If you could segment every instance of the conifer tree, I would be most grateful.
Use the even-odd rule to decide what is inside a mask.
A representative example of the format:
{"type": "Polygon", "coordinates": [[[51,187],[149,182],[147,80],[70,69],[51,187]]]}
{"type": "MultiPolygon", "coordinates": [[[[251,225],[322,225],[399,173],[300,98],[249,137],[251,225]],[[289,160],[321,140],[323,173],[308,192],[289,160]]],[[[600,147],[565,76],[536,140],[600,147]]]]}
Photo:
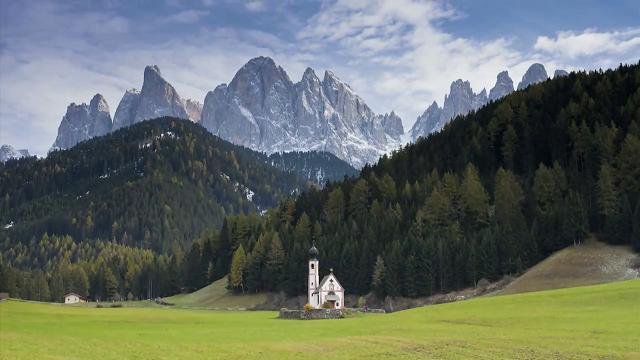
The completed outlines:
{"type": "Polygon", "coordinates": [[[236,250],[233,255],[229,276],[229,283],[230,287],[234,290],[240,290],[243,294],[245,291],[245,275],[247,263],[247,259],[246,254],[241,243],[240,245],[236,250]]]}

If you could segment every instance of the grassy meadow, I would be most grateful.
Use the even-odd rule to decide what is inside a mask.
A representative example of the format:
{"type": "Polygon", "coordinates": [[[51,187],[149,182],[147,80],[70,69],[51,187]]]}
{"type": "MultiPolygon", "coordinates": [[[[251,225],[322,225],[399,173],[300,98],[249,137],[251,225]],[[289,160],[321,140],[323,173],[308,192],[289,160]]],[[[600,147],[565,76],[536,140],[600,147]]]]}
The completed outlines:
{"type": "Polygon", "coordinates": [[[435,359],[640,359],[640,279],[602,285],[484,298],[421,308],[383,315],[361,315],[341,320],[310,321],[278,320],[276,312],[222,311],[164,308],[92,308],[10,301],[0,302],[0,359],[250,359],[361,359],[366,358],[435,359]]]}

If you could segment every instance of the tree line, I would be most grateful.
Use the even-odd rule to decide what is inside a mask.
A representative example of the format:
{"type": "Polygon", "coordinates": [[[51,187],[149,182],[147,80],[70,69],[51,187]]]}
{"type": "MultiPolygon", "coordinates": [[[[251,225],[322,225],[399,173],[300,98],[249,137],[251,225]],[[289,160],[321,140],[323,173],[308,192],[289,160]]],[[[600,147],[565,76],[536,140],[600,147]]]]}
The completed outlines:
{"type": "Polygon", "coordinates": [[[196,289],[228,274],[228,287],[237,292],[284,291],[291,295],[305,294],[307,252],[313,241],[318,247],[323,270],[332,267],[349,293],[362,294],[374,291],[380,295],[422,296],[474,285],[482,278],[493,280],[507,274],[517,274],[562,247],[580,244],[591,232],[609,243],[630,245],[640,251],[640,64],[604,71],[580,72],[534,85],[491,103],[476,112],[456,118],[439,133],[433,134],[380,159],[375,166],[366,166],[358,177],[328,184],[322,189],[315,188],[282,201],[274,208],[260,215],[254,213],[226,216],[219,227],[215,225],[201,231],[182,256],[178,250],[160,252],[157,263],[172,264],[158,274],[176,286],[163,291],[177,291],[178,287],[196,289]]]}

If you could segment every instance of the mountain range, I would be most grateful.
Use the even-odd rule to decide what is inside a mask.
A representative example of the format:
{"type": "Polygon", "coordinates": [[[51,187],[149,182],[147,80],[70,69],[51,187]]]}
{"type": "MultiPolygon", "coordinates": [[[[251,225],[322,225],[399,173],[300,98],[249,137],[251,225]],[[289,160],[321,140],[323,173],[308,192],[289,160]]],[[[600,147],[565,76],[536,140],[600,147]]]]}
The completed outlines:
{"type": "Polygon", "coordinates": [[[21,149],[17,150],[17,149],[10,145],[5,144],[0,147],[0,162],[4,162],[10,159],[19,159],[23,157],[29,157],[30,155],[27,149],[21,149]]]}
{"type": "MultiPolygon", "coordinates": [[[[469,82],[459,79],[451,83],[449,94],[444,96],[444,101],[442,109],[435,101],[419,116],[408,134],[411,141],[415,141],[419,138],[441,130],[448,123],[457,116],[465,115],[480,108],[490,101],[495,101],[513,92],[514,90],[513,81],[510,77],[507,71],[502,71],[497,75],[495,84],[487,96],[485,88],[478,94],[474,93],[469,82]]],[[[531,85],[547,80],[548,76],[543,64],[534,63],[527,70],[517,88],[519,91],[531,85]]],[[[567,71],[562,70],[556,70],[554,76],[555,77],[568,75],[567,71]]]]}
{"type": "MultiPolygon", "coordinates": [[[[452,83],[441,108],[435,100],[416,121],[409,132],[405,135],[402,119],[394,112],[383,114],[374,113],[364,100],[347,84],[330,71],[325,71],[321,79],[312,68],[307,68],[299,82],[293,82],[285,70],[268,57],[256,57],[239,69],[229,84],[220,84],[207,94],[202,104],[194,100],[181,98],[177,91],[162,75],[158,66],[147,66],[144,71],[144,80],[141,90],[131,89],[125,92],[111,120],[108,104],[102,95],[96,94],[89,104],[70,104],[60,124],[57,137],[51,149],[67,149],[82,141],[152,118],[167,116],[189,119],[200,124],[212,133],[226,140],[267,154],[312,151],[329,152],[357,168],[377,162],[380,156],[398,148],[404,143],[440,130],[455,117],[471,112],[514,91],[513,82],[507,71],[498,73],[495,86],[488,92],[484,89],[478,93],[474,92],[469,82],[458,79],[452,83]]],[[[548,76],[543,65],[537,63],[530,66],[518,85],[518,89],[546,80],[548,76]]],[[[566,75],[564,70],[556,70],[555,76],[566,75]]]]}

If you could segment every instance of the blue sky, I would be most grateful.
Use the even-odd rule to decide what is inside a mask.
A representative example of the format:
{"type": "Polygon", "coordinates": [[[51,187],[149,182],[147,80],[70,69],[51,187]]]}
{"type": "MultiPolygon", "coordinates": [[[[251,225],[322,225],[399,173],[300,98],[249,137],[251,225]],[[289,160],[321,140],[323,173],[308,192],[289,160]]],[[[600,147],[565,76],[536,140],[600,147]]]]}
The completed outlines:
{"type": "Polygon", "coordinates": [[[287,71],[292,80],[298,81],[307,65],[320,74],[329,68],[354,88],[376,112],[396,111],[402,117],[406,130],[434,99],[441,104],[451,81],[461,78],[470,81],[475,91],[492,87],[498,72],[507,69],[517,85],[526,68],[534,61],[543,63],[550,74],[557,68],[570,70],[612,67],[621,62],[637,62],[640,58],[640,1],[488,1],[456,0],[435,2],[414,0],[243,1],[213,0],[183,1],[179,0],[31,1],[0,0],[0,141],[43,155],[54,141],[59,123],[69,103],[88,102],[96,92],[106,97],[113,115],[124,90],[141,87],[144,65],[156,63],[182,96],[202,102],[206,93],[221,83],[228,83],[239,68],[252,57],[263,55],[270,56],[287,71]]]}

